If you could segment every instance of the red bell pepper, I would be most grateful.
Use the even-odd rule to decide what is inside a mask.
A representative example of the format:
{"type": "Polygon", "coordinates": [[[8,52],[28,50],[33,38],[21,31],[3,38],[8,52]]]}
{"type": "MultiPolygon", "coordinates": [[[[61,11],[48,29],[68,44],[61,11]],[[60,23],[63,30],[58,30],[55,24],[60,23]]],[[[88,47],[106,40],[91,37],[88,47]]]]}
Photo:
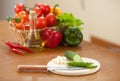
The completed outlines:
{"type": "Polygon", "coordinates": [[[58,46],[62,40],[62,34],[59,32],[55,31],[51,29],[45,28],[47,29],[43,30],[42,35],[42,40],[44,41],[45,45],[45,47],[52,48],[54,48],[58,46]]]}

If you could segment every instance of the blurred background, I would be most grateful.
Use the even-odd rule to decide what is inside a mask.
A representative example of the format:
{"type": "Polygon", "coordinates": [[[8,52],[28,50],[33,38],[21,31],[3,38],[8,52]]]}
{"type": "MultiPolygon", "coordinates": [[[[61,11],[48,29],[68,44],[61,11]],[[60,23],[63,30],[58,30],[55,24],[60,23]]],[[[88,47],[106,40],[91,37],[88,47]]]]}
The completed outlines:
{"type": "Polygon", "coordinates": [[[13,10],[13,8],[15,4],[20,2],[24,3],[27,7],[33,7],[36,2],[45,3],[50,4],[48,5],[53,6],[57,3],[59,3],[60,7],[60,8],[63,12],[67,12],[74,13],[72,14],[79,18],[84,22],[83,28],[85,29],[83,30],[82,31],[84,36],[84,40],[91,42],[108,47],[111,49],[115,49],[110,47],[110,45],[111,46],[116,46],[114,47],[118,50],[116,51],[120,51],[120,49],[117,48],[120,47],[120,0],[1,0],[0,3],[0,11],[1,9],[0,16],[0,20],[5,20],[7,16],[14,16],[15,14],[13,10]]]}

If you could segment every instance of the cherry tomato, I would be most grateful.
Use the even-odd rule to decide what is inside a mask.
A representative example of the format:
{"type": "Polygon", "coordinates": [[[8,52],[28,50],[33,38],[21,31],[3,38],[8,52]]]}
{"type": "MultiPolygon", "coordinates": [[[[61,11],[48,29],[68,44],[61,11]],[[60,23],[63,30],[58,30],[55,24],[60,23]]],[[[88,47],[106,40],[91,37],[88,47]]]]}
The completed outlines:
{"type": "Polygon", "coordinates": [[[24,5],[21,3],[17,4],[14,6],[14,9],[15,13],[20,13],[18,12],[24,11],[24,5]]]}
{"type": "Polygon", "coordinates": [[[47,27],[47,21],[44,17],[40,17],[36,19],[36,25],[37,29],[41,29],[42,28],[47,27]]]}
{"type": "Polygon", "coordinates": [[[57,22],[56,17],[53,13],[50,13],[44,17],[47,19],[47,25],[48,27],[55,26],[57,22]]]}
{"type": "Polygon", "coordinates": [[[43,16],[42,15],[42,10],[38,7],[37,6],[32,9],[37,13],[37,17],[43,16]]]}
{"type": "Polygon", "coordinates": [[[35,7],[40,7],[41,5],[38,1],[35,5],[35,7]]]}
{"type": "Polygon", "coordinates": [[[47,4],[41,4],[40,7],[41,8],[44,15],[48,15],[46,14],[50,13],[50,6],[47,4]]]}

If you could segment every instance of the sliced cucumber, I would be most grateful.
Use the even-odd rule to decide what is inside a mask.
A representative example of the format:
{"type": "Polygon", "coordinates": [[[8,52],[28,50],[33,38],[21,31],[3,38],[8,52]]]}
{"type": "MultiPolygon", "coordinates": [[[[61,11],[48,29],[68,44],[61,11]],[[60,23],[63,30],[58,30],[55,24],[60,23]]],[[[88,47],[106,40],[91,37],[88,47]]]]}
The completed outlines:
{"type": "Polygon", "coordinates": [[[66,51],[64,55],[64,56],[68,58],[69,60],[78,62],[82,61],[81,57],[79,56],[80,55],[72,51],[66,51]]]}
{"type": "Polygon", "coordinates": [[[77,54],[75,54],[73,58],[73,61],[79,62],[82,61],[81,57],[77,54]]]}
{"type": "Polygon", "coordinates": [[[92,64],[94,63],[90,62],[86,62],[82,61],[82,59],[79,54],[76,53],[72,51],[66,51],[64,55],[66,57],[70,60],[67,64],[69,66],[81,67],[88,68],[95,68],[98,67],[92,64]]]}

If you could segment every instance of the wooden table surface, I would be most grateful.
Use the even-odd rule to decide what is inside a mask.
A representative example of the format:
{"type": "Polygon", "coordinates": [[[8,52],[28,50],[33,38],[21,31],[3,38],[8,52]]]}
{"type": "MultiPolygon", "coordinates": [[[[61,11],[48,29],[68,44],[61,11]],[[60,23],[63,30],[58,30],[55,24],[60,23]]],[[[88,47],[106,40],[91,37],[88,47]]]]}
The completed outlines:
{"type": "Polygon", "coordinates": [[[0,81],[120,81],[120,54],[116,54],[106,49],[93,44],[89,43],[85,41],[84,41],[77,47],[64,47],[60,46],[56,48],[52,49],[48,48],[45,48],[41,51],[36,52],[32,54],[26,54],[25,56],[21,56],[10,51],[8,47],[5,45],[3,41],[6,40],[12,41],[14,42],[16,40],[15,35],[8,27],[8,23],[5,21],[0,21],[0,81]],[[21,64],[46,64],[53,58],[59,55],[63,55],[65,51],[66,51],[69,50],[76,52],[80,54],[80,56],[85,57],[91,58],[95,59],[99,61],[101,65],[101,69],[97,72],[89,75],[79,76],[64,76],[51,73],[27,73],[17,72],[16,67],[21,64]]]}

